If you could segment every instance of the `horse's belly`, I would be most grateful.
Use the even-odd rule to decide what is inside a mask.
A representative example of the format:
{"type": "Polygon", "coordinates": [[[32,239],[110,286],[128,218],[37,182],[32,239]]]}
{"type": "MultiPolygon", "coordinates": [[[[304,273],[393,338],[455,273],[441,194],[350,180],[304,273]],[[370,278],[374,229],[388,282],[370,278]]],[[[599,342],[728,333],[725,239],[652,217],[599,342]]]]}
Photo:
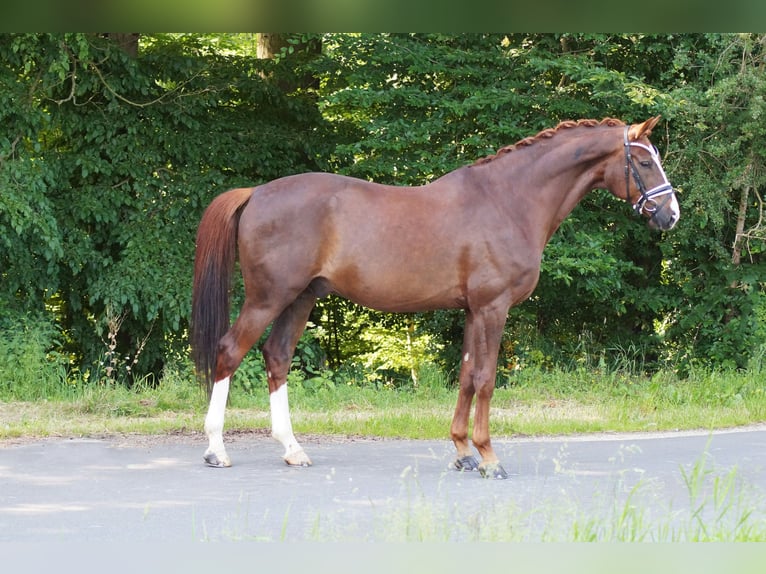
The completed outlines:
{"type": "Polygon", "coordinates": [[[443,281],[429,280],[426,276],[408,277],[392,271],[391,273],[380,277],[376,280],[360,277],[340,276],[330,281],[331,290],[339,295],[365,307],[386,312],[414,312],[463,307],[465,303],[465,297],[459,288],[443,281]]]}

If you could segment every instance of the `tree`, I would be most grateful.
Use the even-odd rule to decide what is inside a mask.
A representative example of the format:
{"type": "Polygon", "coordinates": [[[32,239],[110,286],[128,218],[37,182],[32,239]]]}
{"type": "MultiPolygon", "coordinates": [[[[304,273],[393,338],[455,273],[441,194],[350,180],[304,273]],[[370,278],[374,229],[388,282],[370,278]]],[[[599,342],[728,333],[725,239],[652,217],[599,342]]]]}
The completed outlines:
{"type": "Polygon", "coordinates": [[[2,148],[4,193],[1,225],[12,232],[0,257],[6,264],[2,298],[5,304],[42,309],[45,302],[52,302],[74,365],[97,376],[131,379],[149,374],[159,377],[166,358],[185,353],[194,237],[200,214],[215,194],[235,185],[248,185],[316,167],[312,158],[322,156],[322,120],[315,108],[262,80],[258,60],[220,49],[219,38],[184,35],[145,36],[137,59],[107,38],[83,34],[50,35],[22,34],[0,37],[4,64],[2,81],[9,89],[4,113],[11,136],[2,148]]]}
{"type": "MultiPolygon", "coordinates": [[[[419,185],[564,119],[613,116],[637,122],[660,112],[665,120],[654,136],[672,182],[682,190],[682,223],[668,235],[651,234],[629,208],[606,193],[591,193],[562,225],[546,249],[541,280],[531,300],[512,310],[506,337],[506,365],[523,355],[555,359],[553,347],[571,356],[585,341],[594,354],[633,347],[655,364],[745,367],[755,351],[764,350],[763,251],[764,127],[763,36],[752,34],[283,34],[269,36],[267,58],[255,57],[266,34],[7,34],[0,37],[0,250],[0,330],[20,318],[41,316],[53,319],[60,331],[48,330],[50,347],[67,354],[72,366],[96,379],[160,375],[165,361],[185,355],[194,234],[201,212],[217,192],[308,170],[337,172],[385,183],[419,185]]],[[[420,337],[429,343],[428,352],[450,369],[457,363],[462,319],[459,313],[443,312],[404,317],[375,313],[331,297],[319,303],[311,319],[328,361],[333,366],[373,357],[376,365],[390,364],[383,350],[404,348],[382,337],[420,337]]]]}
{"type": "MultiPolygon", "coordinates": [[[[664,110],[667,104],[662,90],[676,81],[672,74],[657,74],[657,58],[672,59],[678,38],[625,35],[481,34],[364,34],[360,35],[334,35],[324,40],[330,57],[325,62],[321,109],[346,141],[336,148],[343,173],[385,183],[418,185],[568,118],[616,116],[629,121],[639,121],[664,110]]],[[[655,304],[663,266],[663,238],[650,235],[625,207],[607,194],[591,194],[561,227],[546,250],[541,280],[533,299],[512,311],[508,339],[527,331],[530,321],[540,335],[556,343],[575,342],[583,331],[591,333],[597,345],[634,342],[659,353],[653,322],[665,309],[655,304]]],[[[453,312],[442,312],[419,316],[420,329],[437,334],[445,364],[451,364],[457,357],[462,316],[453,312]]]]}
{"type": "Polygon", "coordinates": [[[697,364],[744,367],[765,343],[763,289],[765,236],[762,221],[762,197],[764,186],[764,145],[766,133],[763,126],[764,100],[766,89],[763,66],[764,36],[750,34],[708,35],[712,49],[699,68],[704,84],[695,86],[685,86],[674,91],[674,115],[679,125],[676,167],[688,186],[684,198],[684,209],[690,220],[673,239],[678,244],[672,266],[667,270],[668,277],[677,289],[674,305],[666,320],[671,352],[685,369],[697,364]]]}

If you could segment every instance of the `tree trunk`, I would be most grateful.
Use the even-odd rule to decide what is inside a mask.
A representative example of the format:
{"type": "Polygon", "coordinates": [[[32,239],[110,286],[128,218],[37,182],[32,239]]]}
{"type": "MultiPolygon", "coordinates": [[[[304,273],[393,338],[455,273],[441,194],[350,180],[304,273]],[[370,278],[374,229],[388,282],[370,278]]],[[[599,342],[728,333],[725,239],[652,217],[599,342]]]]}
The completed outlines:
{"type": "Polygon", "coordinates": [[[297,90],[304,90],[318,87],[318,79],[311,73],[301,73],[300,69],[305,61],[321,54],[322,42],[320,38],[313,37],[297,42],[289,42],[291,34],[283,33],[258,33],[256,53],[259,59],[274,59],[278,57],[283,57],[290,60],[296,73],[291,76],[280,74],[275,83],[286,93],[291,93],[297,90]],[[292,51],[284,52],[291,47],[292,51]]]}
{"type": "Polygon", "coordinates": [[[738,266],[741,262],[742,240],[743,240],[750,189],[750,185],[744,185],[741,191],[740,200],[737,218],[735,238],[732,251],[732,262],[734,266],[738,266]]]}
{"type": "Polygon", "coordinates": [[[282,33],[257,33],[257,48],[256,52],[259,59],[272,59],[281,52],[281,49],[288,46],[287,35],[282,33]]]}
{"type": "MultiPolygon", "coordinates": [[[[750,185],[746,184],[742,186],[738,211],[735,236],[732,249],[732,263],[734,267],[738,267],[741,262],[741,256],[745,225],[750,189],[750,185]]],[[[733,305],[729,305],[723,320],[724,324],[728,324],[739,312],[733,305]]],[[[740,286],[735,278],[730,284],[731,290],[736,289],[740,286]]]]}
{"type": "Polygon", "coordinates": [[[122,50],[135,59],[138,55],[139,40],[140,34],[138,33],[106,33],[105,36],[118,44],[122,50]]]}

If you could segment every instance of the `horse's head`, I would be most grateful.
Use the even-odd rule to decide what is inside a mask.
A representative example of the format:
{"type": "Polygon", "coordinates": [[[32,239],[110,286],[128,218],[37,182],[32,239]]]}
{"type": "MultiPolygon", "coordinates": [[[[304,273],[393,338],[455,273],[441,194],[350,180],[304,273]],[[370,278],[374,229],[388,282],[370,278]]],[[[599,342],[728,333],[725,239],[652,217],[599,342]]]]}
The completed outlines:
{"type": "Polygon", "coordinates": [[[661,230],[670,230],[680,219],[680,207],[673,188],[664,172],[657,149],[651,143],[648,138],[661,116],[657,116],[639,124],[625,126],[623,133],[623,149],[624,169],[621,178],[615,173],[609,188],[613,194],[631,203],[636,213],[648,218],[650,227],[661,230]]]}

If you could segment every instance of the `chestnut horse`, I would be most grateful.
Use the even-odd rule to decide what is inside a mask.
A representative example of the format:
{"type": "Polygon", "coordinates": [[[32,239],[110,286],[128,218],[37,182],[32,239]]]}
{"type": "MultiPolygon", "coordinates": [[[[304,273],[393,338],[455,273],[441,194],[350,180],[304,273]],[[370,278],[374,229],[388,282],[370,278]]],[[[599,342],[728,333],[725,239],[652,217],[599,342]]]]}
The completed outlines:
{"type": "Polygon", "coordinates": [[[395,187],[327,173],[308,173],[281,178],[253,188],[233,189],[215,198],[203,215],[198,229],[193,288],[191,340],[196,369],[212,393],[204,427],[210,443],[203,460],[212,467],[231,466],[221,435],[231,375],[271,323],[273,328],[263,347],[270,397],[272,434],[285,448],[284,460],[290,465],[308,466],[312,464],[293,434],[289,411],[286,379],[294,350],[317,299],[335,293],[361,305],[387,312],[414,312],[451,308],[465,309],[465,326],[457,403],[449,432],[458,454],[453,468],[479,471],[483,477],[507,478],[490,443],[489,418],[500,340],[509,309],[528,298],[538,282],[543,249],[564,218],[591,189],[602,188],[627,201],[657,229],[670,230],[680,218],[679,204],[649,137],[660,116],[629,126],[616,119],[567,121],[420,187],[395,187]],[[245,300],[235,324],[229,328],[229,289],[237,251],[244,280],[245,300]],[[481,463],[473,456],[468,439],[469,416],[474,396],[476,400],[472,442],[481,457],[481,463]]]}

